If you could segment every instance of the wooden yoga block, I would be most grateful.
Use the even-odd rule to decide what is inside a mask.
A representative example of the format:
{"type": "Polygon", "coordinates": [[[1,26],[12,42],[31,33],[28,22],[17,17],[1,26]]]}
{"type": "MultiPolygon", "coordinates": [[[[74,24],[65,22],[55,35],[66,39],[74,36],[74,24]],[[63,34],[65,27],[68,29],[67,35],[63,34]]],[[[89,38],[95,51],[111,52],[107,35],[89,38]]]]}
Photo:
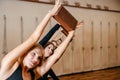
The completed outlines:
{"type": "Polygon", "coordinates": [[[68,35],[68,33],[64,28],[61,32],[66,36],[68,35]]]}
{"type": "Polygon", "coordinates": [[[54,16],[54,17],[58,23],[59,22],[62,26],[64,30],[65,29],[67,32],[75,29],[78,21],[66,10],[63,6],[61,6],[58,11],[54,16]]]}

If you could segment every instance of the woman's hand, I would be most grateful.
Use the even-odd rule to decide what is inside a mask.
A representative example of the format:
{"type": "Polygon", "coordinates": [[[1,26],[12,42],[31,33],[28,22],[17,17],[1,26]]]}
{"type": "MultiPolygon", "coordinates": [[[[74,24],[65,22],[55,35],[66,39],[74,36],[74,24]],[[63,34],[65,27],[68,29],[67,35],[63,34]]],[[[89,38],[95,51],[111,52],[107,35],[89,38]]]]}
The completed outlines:
{"type": "Polygon", "coordinates": [[[76,28],[78,28],[84,25],[84,21],[80,21],[79,23],[78,21],[76,28]]]}
{"type": "Polygon", "coordinates": [[[72,30],[68,32],[70,36],[71,35],[73,38],[74,36],[75,30],[72,30]]]}
{"type": "Polygon", "coordinates": [[[61,6],[60,0],[57,0],[55,3],[55,4],[54,8],[50,11],[51,15],[52,16],[56,15],[55,14],[61,6]]]}

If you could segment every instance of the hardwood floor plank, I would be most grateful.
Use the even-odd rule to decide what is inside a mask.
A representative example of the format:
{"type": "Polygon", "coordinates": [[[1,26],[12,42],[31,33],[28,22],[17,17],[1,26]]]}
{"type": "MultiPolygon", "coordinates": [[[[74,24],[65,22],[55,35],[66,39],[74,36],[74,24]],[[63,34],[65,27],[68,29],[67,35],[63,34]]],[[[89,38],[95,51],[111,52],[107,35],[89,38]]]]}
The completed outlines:
{"type": "MultiPolygon", "coordinates": [[[[79,73],[66,75],[62,76],[59,76],[59,79],[62,80],[120,80],[120,67],[114,67],[116,68],[111,68],[102,70],[92,71],[79,73]]],[[[49,80],[54,80],[50,78],[49,80]]]]}

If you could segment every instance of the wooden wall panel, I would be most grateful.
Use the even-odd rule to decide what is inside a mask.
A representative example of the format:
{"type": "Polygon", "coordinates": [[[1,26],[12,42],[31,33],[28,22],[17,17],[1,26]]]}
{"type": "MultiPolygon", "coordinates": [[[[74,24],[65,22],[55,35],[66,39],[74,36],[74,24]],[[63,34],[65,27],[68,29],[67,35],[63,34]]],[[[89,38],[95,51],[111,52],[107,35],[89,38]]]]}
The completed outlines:
{"type": "Polygon", "coordinates": [[[109,51],[108,55],[110,56],[108,56],[109,62],[109,67],[114,67],[116,64],[116,60],[117,62],[116,57],[118,56],[116,56],[115,43],[115,38],[116,40],[115,35],[115,27],[111,21],[109,24],[108,22],[109,33],[108,31],[109,37],[109,51]]]}
{"type": "MultiPolygon", "coordinates": [[[[93,45],[92,58],[92,69],[95,70],[100,69],[101,63],[101,59],[100,46],[101,45],[100,42],[100,36],[101,32],[100,34],[101,29],[100,24],[98,20],[95,20],[93,24],[93,31],[92,29],[93,36],[93,40],[92,38],[93,43],[92,41],[93,45]]],[[[92,46],[91,49],[92,51],[92,46]]]]}
{"type": "Polygon", "coordinates": [[[73,73],[72,72],[73,66],[72,62],[73,58],[72,59],[73,54],[72,53],[72,48],[71,50],[72,46],[72,43],[70,43],[63,55],[62,57],[63,61],[63,64],[61,65],[63,68],[63,74],[73,73]]]}
{"type": "Polygon", "coordinates": [[[108,67],[108,22],[107,21],[103,21],[102,24],[102,46],[101,59],[101,68],[103,69],[108,67]]]}
{"type": "Polygon", "coordinates": [[[118,59],[119,61],[119,53],[118,50],[119,52],[118,47],[118,42],[119,36],[118,38],[119,34],[119,31],[118,24],[119,23],[115,22],[115,44],[116,56],[116,66],[119,66],[118,59]]]}
{"type": "Polygon", "coordinates": [[[72,60],[73,64],[73,74],[75,72],[79,72],[83,71],[83,53],[82,49],[83,43],[82,44],[83,40],[83,32],[82,34],[83,30],[83,26],[79,28],[78,28],[75,33],[75,37],[74,38],[72,48],[73,46],[73,52],[72,50],[73,58],[73,62],[72,60]]]}
{"type": "Polygon", "coordinates": [[[63,61],[62,57],[61,57],[58,62],[55,63],[52,68],[53,68],[53,71],[58,75],[62,75],[64,73],[63,70],[63,61]]]}
{"type": "Polygon", "coordinates": [[[117,54],[118,58],[117,63],[118,61],[118,66],[120,66],[120,23],[118,21],[117,26],[118,27],[117,30],[118,28],[117,32],[118,30],[117,39],[118,39],[117,46],[118,46],[117,49],[117,54]]]}
{"type": "Polygon", "coordinates": [[[0,32],[0,42],[1,40],[0,45],[0,53],[2,53],[3,41],[4,29],[4,15],[0,15],[0,29],[1,27],[0,32]]]}
{"type": "Polygon", "coordinates": [[[84,24],[84,43],[83,47],[84,51],[83,56],[83,70],[86,71],[92,70],[91,69],[91,28],[90,24],[92,24],[89,22],[92,22],[88,19],[87,19],[84,24]]]}
{"type": "Polygon", "coordinates": [[[4,15],[0,15],[0,63],[4,55],[3,52],[4,39],[4,15]]]}
{"type": "Polygon", "coordinates": [[[6,32],[7,38],[7,44],[8,52],[12,50],[14,48],[21,43],[21,41],[20,37],[21,39],[20,34],[20,29],[21,31],[20,22],[20,17],[19,16],[15,16],[7,15],[6,19],[7,17],[7,26],[6,24],[7,28],[6,32]]]}

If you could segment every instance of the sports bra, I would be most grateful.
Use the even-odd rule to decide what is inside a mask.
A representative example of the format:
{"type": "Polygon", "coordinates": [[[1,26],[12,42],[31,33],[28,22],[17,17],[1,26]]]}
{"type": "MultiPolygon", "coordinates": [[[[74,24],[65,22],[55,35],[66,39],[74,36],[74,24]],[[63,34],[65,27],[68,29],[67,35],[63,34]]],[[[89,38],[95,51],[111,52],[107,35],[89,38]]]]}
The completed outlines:
{"type": "MultiPolygon", "coordinates": [[[[22,68],[23,67],[19,66],[12,75],[8,78],[5,80],[23,80],[22,75],[22,68]]],[[[30,72],[32,80],[34,80],[35,76],[34,72],[31,70],[30,71],[30,72]]]]}

